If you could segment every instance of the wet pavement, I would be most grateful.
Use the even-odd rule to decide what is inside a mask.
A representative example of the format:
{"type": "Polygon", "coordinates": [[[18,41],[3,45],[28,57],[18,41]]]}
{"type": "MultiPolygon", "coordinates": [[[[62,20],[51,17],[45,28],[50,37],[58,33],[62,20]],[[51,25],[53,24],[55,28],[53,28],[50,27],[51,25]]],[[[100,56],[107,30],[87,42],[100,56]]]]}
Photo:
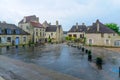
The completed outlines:
{"type": "Polygon", "coordinates": [[[94,58],[98,56],[102,56],[104,60],[103,70],[98,70],[94,62],[88,62],[87,58],[87,54],[84,53],[80,50],[76,48],[68,46],[65,44],[48,44],[48,45],[36,47],[26,47],[24,48],[20,47],[17,49],[13,47],[8,50],[5,49],[7,48],[0,48],[0,54],[3,55],[11,57],[11,58],[21,60],[28,63],[33,63],[39,66],[41,66],[52,70],[57,71],[61,73],[67,74],[75,77],[78,78],[85,80],[120,80],[120,78],[118,76],[118,68],[120,65],[120,54],[110,51],[106,50],[103,48],[89,48],[91,49],[93,53],[92,52],[94,58]]]}

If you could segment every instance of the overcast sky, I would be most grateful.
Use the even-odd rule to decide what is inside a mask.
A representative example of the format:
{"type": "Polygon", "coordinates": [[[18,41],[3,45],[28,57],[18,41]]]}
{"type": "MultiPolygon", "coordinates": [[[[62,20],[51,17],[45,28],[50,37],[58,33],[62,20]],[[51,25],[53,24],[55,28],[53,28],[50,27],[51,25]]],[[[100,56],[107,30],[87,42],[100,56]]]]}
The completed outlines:
{"type": "Polygon", "coordinates": [[[9,23],[17,24],[24,16],[35,15],[39,17],[40,24],[41,23],[42,23],[46,20],[52,24],[56,24],[55,23],[57,19],[61,25],[62,24],[64,30],[68,30],[70,29],[72,25],[76,24],[77,21],[80,24],[84,23],[83,22],[87,25],[90,25],[98,19],[102,22],[105,23],[109,23],[113,22],[119,24],[120,26],[120,0],[0,0],[0,21],[5,21],[9,23]]]}

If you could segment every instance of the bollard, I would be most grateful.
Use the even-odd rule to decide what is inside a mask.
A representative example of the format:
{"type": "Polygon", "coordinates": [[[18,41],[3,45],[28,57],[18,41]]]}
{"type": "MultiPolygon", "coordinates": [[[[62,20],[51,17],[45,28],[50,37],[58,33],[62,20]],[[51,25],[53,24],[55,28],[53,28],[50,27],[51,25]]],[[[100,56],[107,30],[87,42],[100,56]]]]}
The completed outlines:
{"type": "Polygon", "coordinates": [[[6,46],[6,49],[9,50],[9,46],[6,46]]]}
{"type": "Polygon", "coordinates": [[[18,48],[18,45],[16,45],[16,48],[18,48]]]}
{"type": "Polygon", "coordinates": [[[25,46],[26,45],[22,45],[23,49],[25,46]]]}
{"type": "Polygon", "coordinates": [[[85,52],[88,53],[88,52],[87,48],[85,52]]]}

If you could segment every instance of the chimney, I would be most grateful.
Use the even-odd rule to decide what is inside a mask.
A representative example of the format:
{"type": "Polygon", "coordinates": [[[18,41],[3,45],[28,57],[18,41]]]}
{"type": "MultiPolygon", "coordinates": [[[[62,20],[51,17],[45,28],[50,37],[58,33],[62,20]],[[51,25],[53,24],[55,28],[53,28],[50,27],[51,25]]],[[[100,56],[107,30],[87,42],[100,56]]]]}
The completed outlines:
{"type": "Polygon", "coordinates": [[[82,23],[82,25],[85,25],[85,23],[82,23]]]}
{"type": "Polygon", "coordinates": [[[78,29],[78,21],[76,24],[76,29],[78,29]]]}
{"type": "Polygon", "coordinates": [[[3,21],[4,24],[6,24],[6,21],[3,21]]]}
{"type": "Polygon", "coordinates": [[[96,22],[97,26],[97,32],[99,32],[100,27],[98,18],[96,22]]]}
{"type": "Polygon", "coordinates": [[[59,24],[57,20],[56,22],[56,26],[60,25],[59,24]]]}

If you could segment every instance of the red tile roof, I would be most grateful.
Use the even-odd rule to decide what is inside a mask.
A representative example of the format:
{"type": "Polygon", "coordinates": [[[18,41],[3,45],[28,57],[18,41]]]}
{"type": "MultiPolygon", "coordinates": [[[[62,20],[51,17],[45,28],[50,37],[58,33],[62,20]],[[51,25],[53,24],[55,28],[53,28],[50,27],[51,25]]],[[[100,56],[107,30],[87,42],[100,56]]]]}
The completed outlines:
{"type": "Polygon", "coordinates": [[[42,24],[41,24],[37,22],[30,22],[33,27],[39,28],[43,28],[42,24]]]}

